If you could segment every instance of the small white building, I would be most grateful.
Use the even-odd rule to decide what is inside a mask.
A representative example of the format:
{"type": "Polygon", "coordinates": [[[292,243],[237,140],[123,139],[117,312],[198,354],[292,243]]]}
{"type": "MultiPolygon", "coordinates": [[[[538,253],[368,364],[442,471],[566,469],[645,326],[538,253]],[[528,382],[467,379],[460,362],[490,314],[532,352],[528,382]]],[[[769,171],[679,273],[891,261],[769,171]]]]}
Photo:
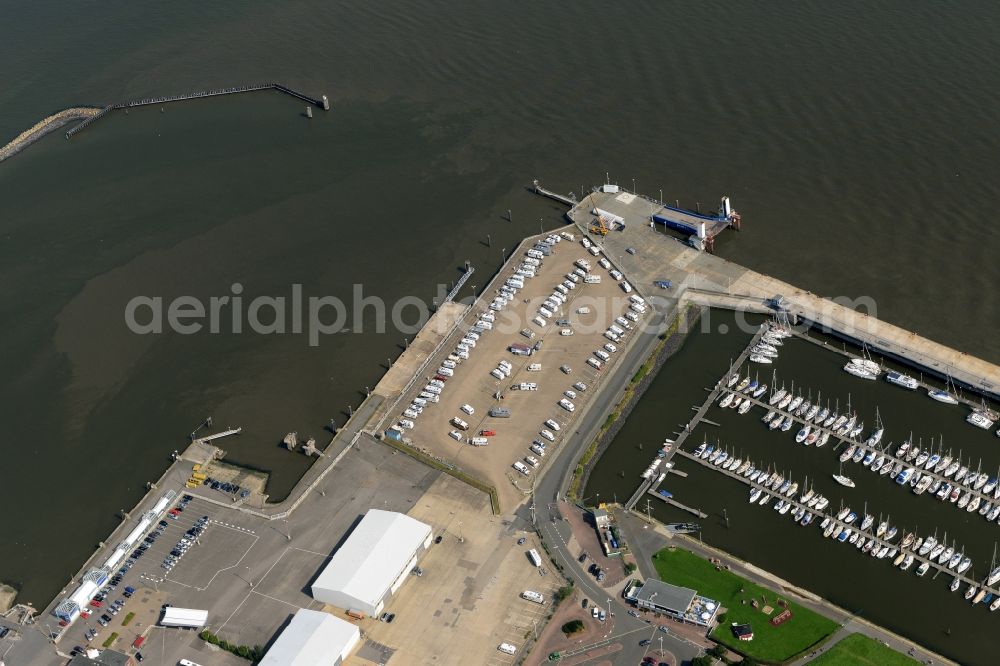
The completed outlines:
{"type": "Polygon", "coordinates": [[[400,513],[370,509],[313,583],[312,594],[315,599],[340,608],[376,615],[382,611],[386,599],[398,590],[424,550],[431,545],[432,531],[430,526],[400,513]]]}
{"type": "Polygon", "coordinates": [[[206,626],[208,617],[208,613],[206,610],[181,608],[170,606],[165,609],[162,617],[160,620],[160,625],[170,627],[199,628],[206,626]]]}
{"type": "Polygon", "coordinates": [[[350,655],[361,639],[360,630],[356,625],[324,612],[305,609],[300,609],[295,615],[290,623],[280,634],[262,660],[259,666],[338,666],[350,655]]]}

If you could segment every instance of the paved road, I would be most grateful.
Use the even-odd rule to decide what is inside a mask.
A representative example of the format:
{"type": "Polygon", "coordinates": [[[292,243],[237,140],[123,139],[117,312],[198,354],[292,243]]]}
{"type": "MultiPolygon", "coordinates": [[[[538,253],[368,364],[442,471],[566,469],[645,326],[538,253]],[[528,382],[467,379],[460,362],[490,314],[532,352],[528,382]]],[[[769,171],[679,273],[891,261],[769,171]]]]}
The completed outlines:
{"type": "MultiPolygon", "coordinates": [[[[640,639],[649,638],[654,642],[649,649],[659,648],[659,638],[663,637],[663,648],[682,662],[689,661],[702,652],[700,648],[679,637],[659,632],[646,621],[627,614],[629,607],[612,592],[600,587],[577,560],[578,553],[569,552],[567,545],[571,535],[570,524],[562,519],[557,508],[556,501],[563,496],[567,480],[579,456],[596,435],[604,419],[609,400],[617,401],[631,378],[653,350],[658,341],[657,335],[643,335],[627,351],[616,367],[604,378],[600,398],[591,403],[576,423],[577,429],[572,433],[535,489],[535,502],[523,507],[519,514],[528,522],[533,520],[552,557],[563,567],[564,574],[574,580],[576,586],[595,603],[607,608],[609,604],[615,615],[614,636],[608,636],[606,640],[617,640],[626,647],[614,656],[615,664],[639,663],[648,650],[638,645],[640,639]]],[[[661,324],[665,317],[658,313],[654,317],[655,324],[661,324]]]]}

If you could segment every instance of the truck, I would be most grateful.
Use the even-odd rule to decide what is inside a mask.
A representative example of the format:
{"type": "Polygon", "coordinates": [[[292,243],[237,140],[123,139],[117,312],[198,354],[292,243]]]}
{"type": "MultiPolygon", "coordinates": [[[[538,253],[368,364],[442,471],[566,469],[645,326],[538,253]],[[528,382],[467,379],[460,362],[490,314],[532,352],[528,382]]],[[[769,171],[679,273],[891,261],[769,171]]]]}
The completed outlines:
{"type": "Polygon", "coordinates": [[[489,416],[496,418],[510,418],[511,414],[511,409],[504,407],[494,407],[489,410],[489,416]]]}
{"type": "Polygon", "coordinates": [[[536,372],[541,371],[542,367],[543,366],[539,363],[531,363],[527,368],[528,371],[532,372],[536,372]]]}
{"type": "Polygon", "coordinates": [[[527,345],[519,343],[513,343],[509,345],[509,351],[517,355],[522,355],[526,356],[531,354],[532,350],[530,349],[532,348],[527,345]]]}
{"type": "Polygon", "coordinates": [[[451,419],[450,423],[457,428],[463,431],[467,431],[469,428],[469,424],[463,420],[456,416],[451,419]]]}
{"type": "Polygon", "coordinates": [[[489,440],[485,437],[474,437],[469,440],[470,444],[474,446],[486,446],[489,444],[489,440]]]}
{"type": "Polygon", "coordinates": [[[542,559],[538,553],[535,549],[530,549],[528,552],[528,557],[535,567],[540,567],[542,563],[542,559]]]}

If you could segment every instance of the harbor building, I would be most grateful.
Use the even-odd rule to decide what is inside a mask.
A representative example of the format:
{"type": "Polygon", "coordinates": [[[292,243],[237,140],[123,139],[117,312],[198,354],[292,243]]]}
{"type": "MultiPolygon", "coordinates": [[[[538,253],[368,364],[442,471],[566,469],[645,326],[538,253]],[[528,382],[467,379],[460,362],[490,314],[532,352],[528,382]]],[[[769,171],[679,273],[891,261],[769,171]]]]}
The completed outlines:
{"type": "Polygon", "coordinates": [[[416,565],[420,555],[430,546],[432,538],[431,527],[404,514],[371,508],[322,571],[312,586],[312,596],[319,601],[344,609],[376,616],[383,609],[386,599],[396,592],[416,565]]]}
{"type": "Polygon", "coordinates": [[[631,585],[625,590],[625,598],[633,602],[639,608],[661,613],[680,620],[703,626],[711,626],[719,609],[718,602],[698,595],[695,590],[666,583],[652,577],[643,583],[631,585]]]}
{"type": "Polygon", "coordinates": [[[344,662],[362,639],[358,626],[325,612],[305,609],[300,609],[274,642],[261,662],[259,666],[338,666],[344,662]]]}

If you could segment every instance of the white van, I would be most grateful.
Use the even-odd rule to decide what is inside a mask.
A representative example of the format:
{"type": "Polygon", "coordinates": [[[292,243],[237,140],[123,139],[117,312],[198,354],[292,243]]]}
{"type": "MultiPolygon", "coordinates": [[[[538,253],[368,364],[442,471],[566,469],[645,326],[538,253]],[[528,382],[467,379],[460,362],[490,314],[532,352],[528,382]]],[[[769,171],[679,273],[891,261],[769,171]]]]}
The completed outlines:
{"type": "Polygon", "coordinates": [[[545,455],[545,449],[535,444],[530,445],[530,450],[543,458],[545,455]]]}
{"type": "Polygon", "coordinates": [[[486,330],[493,330],[493,322],[495,318],[493,315],[489,319],[483,318],[477,322],[476,326],[481,329],[486,330]]]}
{"type": "Polygon", "coordinates": [[[499,380],[503,380],[505,378],[505,374],[499,368],[495,368],[489,373],[494,377],[499,380]]]}
{"type": "Polygon", "coordinates": [[[624,329],[623,329],[618,326],[614,324],[612,324],[608,329],[617,335],[620,336],[624,334],[624,329]]]}
{"type": "Polygon", "coordinates": [[[605,331],[604,336],[605,337],[613,342],[617,342],[620,341],[620,336],[616,334],[612,331],[608,330],[609,331],[605,331]]]}
{"type": "Polygon", "coordinates": [[[419,417],[418,413],[413,411],[413,410],[408,409],[403,412],[404,416],[410,419],[414,419],[419,417]]]}
{"type": "Polygon", "coordinates": [[[430,385],[424,386],[424,391],[431,393],[440,395],[442,391],[441,387],[430,385]]]}
{"type": "Polygon", "coordinates": [[[427,399],[419,397],[417,397],[413,399],[413,403],[422,407],[427,405],[427,399]]]}
{"type": "Polygon", "coordinates": [[[585,284],[601,284],[601,277],[598,275],[587,275],[584,279],[585,284]]]}
{"type": "Polygon", "coordinates": [[[593,357],[587,359],[587,363],[596,369],[599,370],[602,368],[603,364],[601,361],[593,357]]]}
{"type": "Polygon", "coordinates": [[[466,337],[473,340],[478,341],[480,337],[480,334],[473,329],[469,329],[471,330],[466,334],[466,337]]]}
{"type": "Polygon", "coordinates": [[[620,286],[625,293],[629,293],[633,290],[632,289],[631,285],[626,281],[621,281],[620,286]]]}
{"type": "Polygon", "coordinates": [[[454,374],[454,370],[450,368],[442,366],[437,369],[437,374],[447,377],[452,377],[454,374]]]}
{"type": "Polygon", "coordinates": [[[605,343],[603,348],[609,352],[613,353],[617,351],[617,347],[614,345],[610,343],[605,343]]]}
{"type": "Polygon", "coordinates": [[[445,385],[443,381],[437,379],[433,379],[428,382],[429,385],[436,386],[442,389],[445,385]]]}
{"type": "Polygon", "coordinates": [[[545,421],[544,425],[551,429],[551,430],[558,431],[561,429],[560,425],[554,419],[549,419],[545,421]]]}
{"type": "Polygon", "coordinates": [[[580,276],[575,273],[571,272],[566,274],[567,279],[575,284],[579,282],[580,278],[580,276]]]}
{"type": "Polygon", "coordinates": [[[588,275],[588,271],[585,270],[580,268],[574,268],[572,273],[580,278],[584,278],[588,275]]]}
{"type": "Polygon", "coordinates": [[[593,256],[597,256],[600,254],[600,250],[595,246],[591,246],[588,250],[593,256]]]}
{"type": "Polygon", "coordinates": [[[462,411],[469,415],[473,415],[475,412],[474,408],[470,405],[468,404],[464,404],[460,407],[461,411],[462,411]]]}
{"type": "Polygon", "coordinates": [[[630,304],[629,309],[632,311],[643,315],[646,311],[646,307],[644,305],[634,304],[630,304]]]}
{"type": "Polygon", "coordinates": [[[564,398],[560,399],[558,404],[564,409],[569,412],[573,412],[575,409],[575,405],[570,401],[564,398]]]}
{"type": "Polygon", "coordinates": [[[594,355],[603,361],[607,361],[610,357],[608,353],[602,349],[594,350],[594,355]]]}
{"type": "Polygon", "coordinates": [[[470,358],[469,353],[467,348],[465,349],[457,349],[455,355],[459,357],[459,358],[463,360],[467,360],[470,358]]]}
{"type": "Polygon", "coordinates": [[[471,348],[469,345],[460,342],[460,343],[456,345],[456,355],[459,355],[461,358],[461,352],[465,352],[467,355],[471,348]]]}
{"type": "Polygon", "coordinates": [[[551,318],[554,312],[543,306],[539,308],[538,313],[542,316],[546,318],[551,318]]]}
{"type": "Polygon", "coordinates": [[[565,280],[561,283],[567,290],[571,290],[575,289],[575,283],[569,280],[565,280]]]}
{"type": "Polygon", "coordinates": [[[571,328],[564,328],[560,330],[560,335],[563,336],[571,336],[575,333],[574,332],[571,328]]]}
{"type": "MultiPolygon", "coordinates": [[[[497,649],[502,652],[513,655],[516,651],[516,646],[509,643],[504,642],[499,645],[497,649]]],[[[527,474],[526,467],[523,473],[527,474]]],[[[515,467],[520,463],[515,463],[515,467]]]]}
{"type": "MultiPolygon", "coordinates": [[[[515,461],[512,466],[516,470],[525,476],[529,476],[530,472],[529,468],[519,461],[515,461]]],[[[509,654],[513,654],[513,652],[509,652],[509,654]]]]}
{"type": "Polygon", "coordinates": [[[492,312],[487,312],[481,316],[479,321],[495,322],[495,314],[492,312]]]}
{"type": "Polygon", "coordinates": [[[533,456],[529,455],[523,459],[532,467],[537,468],[540,464],[538,459],[533,456]]]}
{"type": "Polygon", "coordinates": [[[461,430],[465,431],[469,429],[469,424],[463,420],[456,416],[457,417],[452,417],[451,421],[450,421],[452,425],[461,430]]]}
{"type": "Polygon", "coordinates": [[[526,264],[531,266],[536,267],[540,266],[541,262],[539,259],[529,257],[523,260],[523,264],[526,264]]]}
{"type": "Polygon", "coordinates": [[[489,442],[488,438],[484,437],[474,437],[469,440],[471,445],[476,446],[488,446],[489,442]]]}
{"type": "Polygon", "coordinates": [[[457,362],[447,359],[442,361],[442,367],[454,370],[457,366],[457,362]]]}
{"type": "Polygon", "coordinates": [[[631,302],[638,305],[645,305],[644,299],[640,296],[636,294],[633,294],[629,296],[630,303],[631,302]]]}
{"type": "Polygon", "coordinates": [[[541,371],[542,367],[543,366],[539,363],[531,363],[527,368],[528,371],[535,372],[541,371]]]}
{"type": "Polygon", "coordinates": [[[583,247],[588,248],[592,245],[589,239],[585,237],[581,237],[581,243],[583,247]]]}
{"type": "Polygon", "coordinates": [[[615,269],[610,269],[609,274],[612,278],[618,281],[623,279],[623,274],[619,271],[615,269]]]}
{"type": "Polygon", "coordinates": [[[455,430],[453,430],[449,432],[449,436],[453,439],[460,442],[462,439],[462,435],[459,431],[455,430]]]}
{"type": "Polygon", "coordinates": [[[549,441],[555,441],[555,437],[553,433],[546,429],[542,429],[539,434],[545,439],[549,441]]]}
{"type": "Polygon", "coordinates": [[[599,261],[599,265],[606,269],[610,269],[611,265],[608,259],[602,257],[599,261]]]}
{"type": "Polygon", "coordinates": [[[567,240],[571,242],[575,240],[575,235],[564,231],[559,233],[561,234],[560,235],[567,240]]]}
{"type": "Polygon", "coordinates": [[[624,316],[630,321],[635,323],[639,321],[640,317],[635,312],[627,311],[624,316]]]}
{"type": "Polygon", "coordinates": [[[586,271],[589,271],[591,267],[590,263],[585,259],[578,259],[574,261],[574,266],[575,266],[586,271]]]}
{"type": "Polygon", "coordinates": [[[564,295],[568,294],[568,290],[564,285],[560,284],[558,284],[555,288],[558,292],[564,295]]]}
{"type": "Polygon", "coordinates": [[[408,429],[413,429],[415,425],[412,420],[405,419],[401,419],[398,423],[401,428],[408,429]]]}
{"type": "Polygon", "coordinates": [[[470,348],[474,348],[476,345],[476,341],[471,338],[465,337],[459,342],[465,345],[470,348]]]}
{"type": "Polygon", "coordinates": [[[539,316],[535,316],[532,320],[533,323],[540,327],[540,328],[545,326],[547,324],[546,320],[539,316]]]}

